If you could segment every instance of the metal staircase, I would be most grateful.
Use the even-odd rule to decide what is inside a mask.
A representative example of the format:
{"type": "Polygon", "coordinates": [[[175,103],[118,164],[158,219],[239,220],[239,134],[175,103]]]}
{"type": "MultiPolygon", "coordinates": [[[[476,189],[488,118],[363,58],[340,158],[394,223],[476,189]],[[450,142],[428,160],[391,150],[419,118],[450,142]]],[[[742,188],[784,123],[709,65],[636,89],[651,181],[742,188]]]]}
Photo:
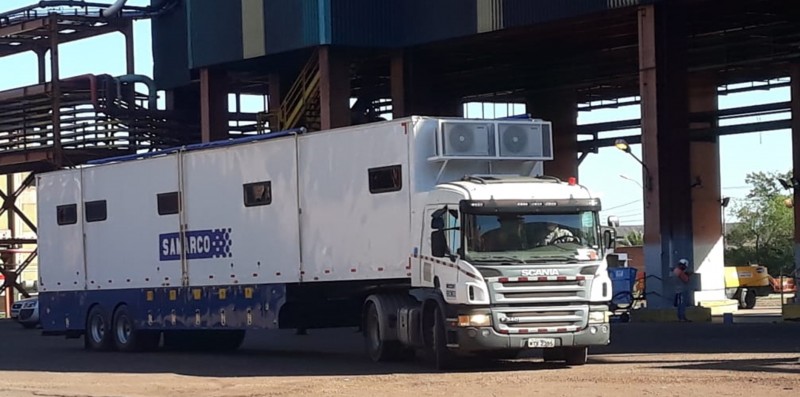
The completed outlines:
{"type": "Polygon", "coordinates": [[[269,130],[273,131],[286,130],[303,126],[310,130],[317,130],[321,129],[320,104],[320,68],[318,51],[314,51],[289,90],[277,110],[260,114],[258,119],[259,131],[267,130],[266,121],[270,122],[269,130]]]}

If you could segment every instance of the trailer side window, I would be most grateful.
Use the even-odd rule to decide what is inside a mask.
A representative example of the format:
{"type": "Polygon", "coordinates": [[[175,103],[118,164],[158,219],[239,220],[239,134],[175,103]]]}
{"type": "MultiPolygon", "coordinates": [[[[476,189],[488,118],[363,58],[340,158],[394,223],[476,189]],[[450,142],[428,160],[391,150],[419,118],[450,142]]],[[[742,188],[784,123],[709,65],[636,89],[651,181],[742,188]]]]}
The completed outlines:
{"type": "Polygon", "coordinates": [[[67,205],[63,205],[57,206],[57,225],[66,225],[73,224],[77,223],[77,204],[69,204],[67,205]]]}
{"type": "Polygon", "coordinates": [[[157,195],[157,200],[158,214],[161,215],[177,214],[180,208],[179,199],[180,197],[179,192],[170,192],[168,193],[162,193],[157,195]]]}
{"type": "Polygon", "coordinates": [[[264,182],[249,183],[243,185],[243,189],[244,203],[245,207],[262,206],[271,204],[272,200],[271,187],[271,181],[266,181],[264,182]]]}
{"type": "Polygon", "coordinates": [[[107,219],[107,205],[106,200],[101,200],[97,201],[85,202],[85,212],[86,222],[94,222],[103,221],[107,219]]]}
{"type": "Polygon", "coordinates": [[[375,194],[398,191],[402,189],[402,178],[401,165],[395,165],[384,167],[372,168],[368,170],[369,188],[370,193],[375,194]]]}

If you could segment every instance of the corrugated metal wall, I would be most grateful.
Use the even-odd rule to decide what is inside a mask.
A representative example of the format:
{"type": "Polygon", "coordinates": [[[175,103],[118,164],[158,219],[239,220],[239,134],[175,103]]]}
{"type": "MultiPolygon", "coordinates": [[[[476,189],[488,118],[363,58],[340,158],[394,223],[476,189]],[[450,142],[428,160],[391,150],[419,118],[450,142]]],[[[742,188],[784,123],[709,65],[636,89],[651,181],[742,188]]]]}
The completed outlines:
{"type": "Polygon", "coordinates": [[[317,45],[330,43],[330,0],[265,0],[266,49],[268,54],[277,53],[317,45]]]}
{"type": "Polygon", "coordinates": [[[159,86],[176,86],[188,81],[188,69],[215,65],[325,44],[382,48],[408,46],[491,31],[528,25],[605,10],[654,2],[660,0],[363,0],[186,0],[175,12],[155,19],[153,26],[155,73],[159,86]]]}
{"type": "MultiPolygon", "coordinates": [[[[187,33],[188,29],[187,16],[185,7],[186,3],[181,2],[178,8],[173,12],[152,20],[152,48],[154,61],[153,70],[153,76],[159,89],[166,89],[188,84],[190,80],[190,73],[188,55],[188,38],[187,33]]],[[[153,2],[161,0],[150,0],[153,2]]]]}
{"type": "Polygon", "coordinates": [[[242,32],[242,2],[238,0],[233,1],[205,0],[188,0],[187,5],[189,29],[189,44],[190,68],[196,68],[239,60],[243,58],[242,32]]]}

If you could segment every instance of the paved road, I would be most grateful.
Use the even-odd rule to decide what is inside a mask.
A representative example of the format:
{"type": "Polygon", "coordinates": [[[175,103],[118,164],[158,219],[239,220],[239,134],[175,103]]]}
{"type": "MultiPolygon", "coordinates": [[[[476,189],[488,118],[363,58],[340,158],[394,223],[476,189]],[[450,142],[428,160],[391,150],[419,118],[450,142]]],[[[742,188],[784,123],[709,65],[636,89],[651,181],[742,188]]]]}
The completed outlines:
{"type": "Polygon", "coordinates": [[[612,345],[592,351],[589,365],[571,368],[545,364],[533,354],[516,361],[494,363],[448,373],[439,373],[416,361],[378,365],[367,361],[361,351],[361,339],[352,329],[312,330],[308,336],[296,336],[290,331],[251,333],[240,351],[226,355],[163,352],[130,354],[85,352],[81,341],[39,336],[38,331],[25,330],[8,320],[1,320],[0,328],[3,350],[0,373],[5,383],[0,384],[0,397],[57,396],[68,397],[127,396],[218,396],[222,397],[315,395],[380,396],[413,396],[570,395],[604,396],[636,393],[640,395],[770,395],[797,396],[800,392],[800,323],[694,324],[614,324],[612,345]]]}

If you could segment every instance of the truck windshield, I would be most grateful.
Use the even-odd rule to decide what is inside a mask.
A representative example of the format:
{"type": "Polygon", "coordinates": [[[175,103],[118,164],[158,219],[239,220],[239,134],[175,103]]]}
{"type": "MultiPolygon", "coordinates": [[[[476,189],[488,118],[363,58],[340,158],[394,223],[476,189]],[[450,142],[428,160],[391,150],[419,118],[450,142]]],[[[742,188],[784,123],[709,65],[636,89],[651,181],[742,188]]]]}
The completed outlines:
{"type": "Polygon", "coordinates": [[[501,213],[488,215],[466,214],[464,221],[466,249],[464,253],[465,259],[476,262],[504,262],[531,263],[547,261],[572,261],[595,260],[600,256],[600,246],[598,238],[598,226],[596,213],[590,211],[567,214],[505,214],[501,213]]]}

